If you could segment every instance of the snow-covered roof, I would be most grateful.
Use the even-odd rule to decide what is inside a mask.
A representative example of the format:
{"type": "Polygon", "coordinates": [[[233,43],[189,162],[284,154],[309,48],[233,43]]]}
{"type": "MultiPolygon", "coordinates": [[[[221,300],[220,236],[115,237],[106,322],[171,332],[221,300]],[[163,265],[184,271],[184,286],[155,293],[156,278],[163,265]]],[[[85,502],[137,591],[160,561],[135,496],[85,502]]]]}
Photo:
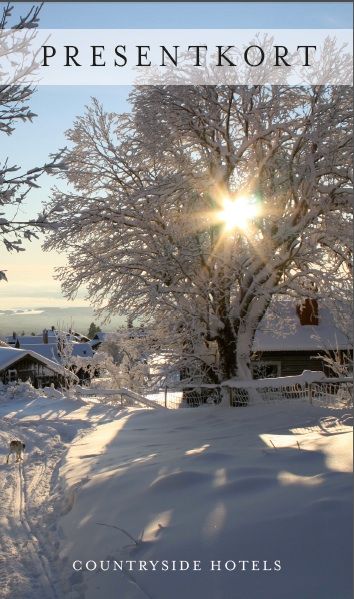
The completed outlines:
{"type": "MultiPolygon", "coordinates": [[[[18,340],[21,346],[25,344],[32,344],[30,345],[39,344],[43,344],[43,333],[38,335],[17,335],[15,339],[12,335],[7,337],[6,338],[7,342],[13,344],[18,340]]],[[[53,343],[56,339],[56,333],[50,330],[48,333],[48,341],[53,343]]]]}
{"type": "MultiPolygon", "coordinates": [[[[76,332],[60,332],[60,334],[57,330],[47,329],[48,339],[48,343],[55,343],[60,335],[64,336],[63,337],[75,342],[89,342],[89,340],[86,336],[76,332]]],[[[43,332],[35,335],[16,335],[16,338],[11,335],[6,337],[6,341],[11,344],[14,345],[18,339],[21,346],[26,345],[43,344],[43,332]]]]}
{"type": "Polygon", "coordinates": [[[47,358],[56,362],[60,362],[60,357],[58,351],[58,347],[57,343],[52,343],[44,344],[45,343],[38,344],[21,344],[21,349],[29,351],[34,351],[42,356],[47,358]]]}
{"type": "MultiPolygon", "coordinates": [[[[36,352],[42,356],[59,363],[61,362],[60,354],[59,354],[57,342],[45,344],[46,343],[30,344],[21,344],[21,349],[32,351],[36,352]]],[[[85,342],[81,343],[77,342],[72,342],[72,356],[79,357],[84,357],[88,358],[93,357],[93,352],[92,348],[90,344],[85,342]]]]}
{"type": "Polygon", "coordinates": [[[105,340],[107,333],[100,331],[96,333],[92,340],[93,341],[101,341],[105,340]]]}
{"type": "Polygon", "coordinates": [[[345,349],[349,349],[351,345],[347,337],[336,325],[333,317],[331,313],[327,308],[319,307],[319,324],[315,326],[309,325],[301,325],[299,318],[296,312],[296,305],[290,300],[276,303],[274,307],[267,313],[261,322],[255,336],[252,351],[311,351],[345,349]]]}
{"type": "Polygon", "coordinates": [[[84,357],[88,358],[89,357],[93,357],[93,352],[90,343],[84,342],[80,343],[73,343],[72,346],[72,354],[73,356],[84,357]]]}
{"type": "MultiPolygon", "coordinates": [[[[6,348],[0,347],[0,371],[4,370],[10,366],[14,364],[19,360],[27,356],[29,356],[33,358],[47,366],[51,370],[59,374],[63,375],[63,367],[59,366],[59,364],[45,357],[34,351],[14,348],[6,348]]],[[[77,378],[73,373],[66,369],[65,370],[66,376],[71,376],[76,379],[77,378]]]]}
{"type": "Polygon", "coordinates": [[[84,342],[88,342],[91,340],[87,336],[75,331],[73,331],[67,333],[67,337],[71,337],[69,338],[74,341],[84,342]]]}

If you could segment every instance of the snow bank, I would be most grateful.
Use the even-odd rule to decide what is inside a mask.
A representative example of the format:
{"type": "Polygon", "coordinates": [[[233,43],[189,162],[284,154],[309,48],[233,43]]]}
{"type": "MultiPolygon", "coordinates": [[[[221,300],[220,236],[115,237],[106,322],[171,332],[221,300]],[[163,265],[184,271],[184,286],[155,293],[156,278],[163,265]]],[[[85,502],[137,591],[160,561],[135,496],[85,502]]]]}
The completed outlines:
{"type": "Polygon", "coordinates": [[[113,420],[108,418],[97,422],[96,428],[71,446],[60,470],[60,483],[66,493],[58,528],[64,595],[76,598],[95,599],[99,597],[133,599],[151,598],[220,599],[300,599],[351,598],[351,418],[340,411],[284,401],[284,404],[231,410],[193,410],[159,411],[132,409],[126,410],[113,420]]]}
{"type": "Polygon", "coordinates": [[[51,387],[36,388],[29,382],[15,382],[6,384],[0,383],[0,401],[6,402],[10,400],[18,400],[26,401],[39,398],[58,399],[68,399],[71,401],[78,399],[74,391],[70,389],[66,390],[60,390],[54,387],[54,385],[50,386],[51,387]]]}
{"type": "Polygon", "coordinates": [[[230,379],[222,383],[222,386],[233,388],[259,388],[263,387],[272,388],[289,387],[297,384],[304,385],[314,382],[318,382],[326,380],[333,381],[333,379],[326,379],[324,372],[316,371],[304,370],[301,375],[271,378],[262,378],[250,380],[244,380],[237,378],[230,379]]]}
{"type": "Polygon", "coordinates": [[[23,399],[25,400],[29,399],[33,399],[44,396],[42,389],[36,389],[32,386],[30,382],[20,382],[10,383],[5,385],[0,382],[0,401],[5,401],[23,399]]]}

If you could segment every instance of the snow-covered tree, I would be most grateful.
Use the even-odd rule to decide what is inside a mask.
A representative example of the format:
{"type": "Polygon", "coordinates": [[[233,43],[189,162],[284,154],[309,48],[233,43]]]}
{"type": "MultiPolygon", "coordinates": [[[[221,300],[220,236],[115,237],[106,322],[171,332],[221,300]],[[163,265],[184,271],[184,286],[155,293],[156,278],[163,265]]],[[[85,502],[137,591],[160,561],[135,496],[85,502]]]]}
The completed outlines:
{"type": "Polygon", "coordinates": [[[154,348],[151,342],[151,338],[143,328],[139,327],[135,328],[131,325],[126,328],[110,334],[100,347],[100,352],[105,354],[107,358],[103,367],[107,369],[114,384],[119,387],[128,387],[134,390],[140,390],[149,386],[150,378],[150,373],[149,364],[154,352],[154,348]]]}
{"type": "MultiPolygon", "coordinates": [[[[11,61],[18,60],[19,78],[7,83],[4,71],[0,74],[2,81],[0,85],[0,134],[11,135],[14,131],[18,123],[31,122],[36,116],[29,107],[29,102],[34,91],[34,87],[24,83],[24,79],[28,74],[28,69],[24,72],[22,62],[30,52],[30,35],[27,41],[24,37],[18,42],[11,35],[11,30],[27,29],[32,30],[38,27],[41,6],[34,6],[23,16],[17,20],[12,17],[14,6],[8,3],[0,11],[0,59],[10,55],[11,61]]],[[[63,167],[61,160],[62,151],[52,154],[46,164],[24,171],[16,164],[11,163],[5,155],[0,156],[0,238],[8,251],[24,251],[23,239],[32,240],[33,237],[38,237],[38,232],[42,230],[46,223],[46,215],[42,214],[30,221],[18,219],[17,215],[20,205],[24,203],[31,190],[39,187],[38,179],[42,174],[56,172],[59,166],[63,167]]],[[[0,279],[6,280],[6,273],[0,270],[0,279]]]]}
{"type": "Polygon", "coordinates": [[[351,139],[352,97],[350,88],[343,86],[172,86],[138,87],[131,95],[132,113],[122,115],[106,113],[95,99],[82,117],[77,118],[67,136],[73,148],[65,155],[68,167],[65,176],[71,192],[55,190],[48,208],[58,230],[47,239],[46,248],[69,251],[69,265],[60,271],[64,292],[71,298],[81,285],[87,285],[91,299],[98,308],[107,313],[130,314],[131,318],[143,317],[155,332],[160,346],[189,378],[198,377],[214,381],[236,376],[250,378],[250,354],[255,331],[274,297],[285,296],[343,299],[351,259],[350,232],[351,139]]]}

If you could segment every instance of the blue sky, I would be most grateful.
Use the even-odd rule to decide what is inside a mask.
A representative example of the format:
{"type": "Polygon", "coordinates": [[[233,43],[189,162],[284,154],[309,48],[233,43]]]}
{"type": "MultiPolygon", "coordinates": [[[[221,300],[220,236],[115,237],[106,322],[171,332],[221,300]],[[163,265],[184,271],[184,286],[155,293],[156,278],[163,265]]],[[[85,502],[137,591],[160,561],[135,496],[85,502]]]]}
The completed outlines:
{"type": "MultiPolygon", "coordinates": [[[[82,3],[69,3],[51,2],[45,4],[41,13],[40,25],[44,28],[211,28],[345,28],[352,25],[352,5],[348,3],[222,3],[106,3],[102,2],[82,3]]],[[[107,110],[121,112],[129,109],[127,98],[130,89],[126,87],[39,87],[31,101],[31,109],[39,115],[32,124],[19,125],[14,134],[8,138],[2,138],[0,157],[10,156],[10,162],[31,168],[47,160],[48,154],[65,145],[65,132],[71,125],[75,117],[82,114],[91,96],[99,97],[107,110]]],[[[41,251],[39,242],[27,245],[27,252],[19,255],[8,254],[3,249],[0,255],[0,267],[8,270],[9,283],[2,284],[0,307],[13,307],[66,304],[61,296],[58,284],[52,279],[53,267],[64,263],[64,257],[56,254],[45,254],[41,251]]],[[[27,206],[22,209],[22,217],[34,216],[40,208],[41,202],[48,197],[53,180],[46,177],[40,190],[33,193],[27,206]]],[[[15,11],[22,14],[31,5],[27,3],[16,3],[15,11]]],[[[83,303],[82,294],[75,303],[83,303]]]]}
{"type": "Polygon", "coordinates": [[[71,3],[51,2],[45,4],[41,18],[41,27],[54,28],[180,28],[288,28],[345,28],[351,23],[352,7],[350,3],[340,2],[325,3],[308,2],[304,3],[278,2],[271,3],[257,2],[206,2],[202,3],[194,2],[183,3],[167,2],[127,2],[107,3],[103,2],[81,3],[69,2],[71,3]]]}

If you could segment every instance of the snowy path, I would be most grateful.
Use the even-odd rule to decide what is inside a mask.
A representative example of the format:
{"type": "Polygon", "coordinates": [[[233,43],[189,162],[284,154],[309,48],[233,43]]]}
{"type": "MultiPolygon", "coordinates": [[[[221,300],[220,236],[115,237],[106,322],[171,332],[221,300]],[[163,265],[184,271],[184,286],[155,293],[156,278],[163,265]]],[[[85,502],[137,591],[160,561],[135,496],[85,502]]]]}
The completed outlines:
{"type": "MultiPolygon", "coordinates": [[[[62,594],[58,580],[59,576],[56,568],[59,540],[55,531],[55,522],[60,511],[61,491],[57,484],[58,469],[62,459],[72,441],[80,439],[85,432],[94,428],[101,418],[107,417],[107,407],[63,400],[51,400],[40,398],[25,404],[21,401],[0,404],[0,522],[0,599],[15,597],[19,599],[62,599],[62,594]],[[10,456],[9,464],[5,464],[9,442],[14,439],[19,439],[26,444],[26,448],[23,462],[16,463],[14,454],[10,456]]],[[[115,416],[118,410],[108,409],[115,416]]]]}
{"type": "MultiPolygon", "coordinates": [[[[51,581],[54,577],[46,555],[49,551],[44,546],[39,530],[36,526],[41,508],[48,498],[50,482],[52,471],[48,466],[48,457],[36,461],[30,465],[26,454],[24,462],[17,463],[12,454],[9,465],[2,463],[0,473],[0,521],[1,525],[0,540],[0,551],[1,555],[0,574],[2,584],[0,588],[0,597],[18,596],[28,599],[39,597],[46,599],[57,599],[58,596],[54,585],[51,581]]],[[[33,443],[33,437],[39,437],[33,426],[24,427],[17,425],[11,419],[2,423],[1,440],[1,445],[6,447],[11,440],[15,438],[23,440],[27,446],[33,443]]],[[[64,450],[64,445],[61,452],[55,451],[50,451],[49,461],[53,464],[64,450]]],[[[41,446],[44,450],[49,443],[45,443],[45,435],[41,434],[41,446]]]]}

